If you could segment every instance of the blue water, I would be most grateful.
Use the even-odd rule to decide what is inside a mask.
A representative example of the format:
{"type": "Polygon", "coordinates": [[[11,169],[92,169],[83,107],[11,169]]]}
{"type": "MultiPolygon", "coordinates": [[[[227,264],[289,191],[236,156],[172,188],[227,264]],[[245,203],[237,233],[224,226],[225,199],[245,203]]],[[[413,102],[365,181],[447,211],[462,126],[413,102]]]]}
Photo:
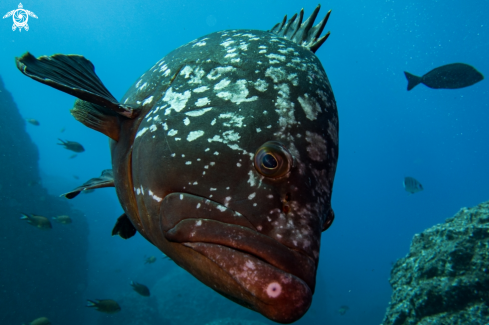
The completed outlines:
{"type": "MultiPolygon", "coordinates": [[[[388,280],[392,262],[406,255],[413,235],[450,217],[462,207],[475,205],[489,198],[489,178],[487,142],[489,138],[489,93],[486,79],[471,87],[455,90],[434,90],[421,85],[408,92],[403,70],[421,75],[438,66],[456,62],[468,63],[489,77],[489,39],[487,15],[489,1],[436,1],[335,0],[324,2],[320,16],[333,9],[326,31],[331,30],[331,36],[317,53],[330,80],[337,102],[340,124],[340,152],[332,203],[336,218],[331,228],[323,234],[316,297],[307,319],[322,324],[345,325],[349,324],[380,325],[391,294],[388,280]],[[402,186],[404,176],[414,176],[423,184],[425,191],[409,196],[402,186]],[[342,304],[350,308],[343,317],[337,312],[342,304]]],[[[138,1],[50,1],[23,1],[24,8],[34,12],[39,18],[29,18],[30,31],[12,32],[12,18],[2,20],[0,26],[0,73],[8,90],[12,93],[23,117],[39,119],[41,127],[27,125],[27,131],[39,149],[43,184],[53,194],[58,195],[111,167],[107,138],[77,122],[69,113],[74,101],[73,97],[26,78],[15,68],[14,57],[29,51],[36,56],[60,53],[83,55],[94,63],[99,77],[116,98],[121,98],[130,85],[157,61],[177,47],[205,34],[224,29],[269,29],[286,14],[290,16],[302,7],[308,17],[318,1],[156,1],[143,3],[138,1]],[[72,153],[56,145],[57,137],[82,143],[87,150],[74,159],[67,159],[72,153]]],[[[76,208],[86,213],[90,228],[89,247],[89,284],[84,294],[88,298],[113,295],[128,288],[126,279],[145,276],[148,284],[154,284],[160,275],[177,266],[160,259],[150,269],[143,268],[144,256],[161,256],[158,250],[139,236],[126,241],[110,236],[110,231],[121,211],[114,189],[103,189],[71,201],[76,208]],[[122,269],[120,278],[113,273],[113,269],[122,269]]],[[[17,8],[17,1],[2,1],[0,8],[4,13],[17,8]]],[[[95,311],[87,310],[87,322],[94,317],[95,311]]],[[[214,306],[207,306],[210,314],[214,306]]]]}

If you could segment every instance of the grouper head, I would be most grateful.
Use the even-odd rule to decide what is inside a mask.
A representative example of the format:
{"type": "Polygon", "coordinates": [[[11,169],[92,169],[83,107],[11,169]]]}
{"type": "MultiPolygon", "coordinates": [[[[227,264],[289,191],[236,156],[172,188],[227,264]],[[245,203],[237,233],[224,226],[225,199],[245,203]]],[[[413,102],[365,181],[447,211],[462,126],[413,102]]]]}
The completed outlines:
{"type": "MultiPolygon", "coordinates": [[[[324,69],[314,53],[328,36],[319,37],[330,13],[316,26],[312,26],[319,8],[303,23],[302,14],[279,24],[270,32],[254,30],[234,30],[217,32],[197,39],[171,52],[145,73],[127,92],[120,102],[112,101],[113,107],[90,94],[77,93],[74,86],[61,90],[72,93],[81,99],[74,108],[74,116],[87,125],[111,137],[113,182],[125,214],[116,227],[119,235],[127,222],[179,265],[220,294],[277,322],[290,323],[300,318],[309,309],[314,291],[319,254],[321,233],[331,225],[334,215],[330,202],[338,154],[338,117],[333,93],[324,69]]],[[[19,69],[32,78],[35,64],[24,58],[18,59],[19,69]]]]}

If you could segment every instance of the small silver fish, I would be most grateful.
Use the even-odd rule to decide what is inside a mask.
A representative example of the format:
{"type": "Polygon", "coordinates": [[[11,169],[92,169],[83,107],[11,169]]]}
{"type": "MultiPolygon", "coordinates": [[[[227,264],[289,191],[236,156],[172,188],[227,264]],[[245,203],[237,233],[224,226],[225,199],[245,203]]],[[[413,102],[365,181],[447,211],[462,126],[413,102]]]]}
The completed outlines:
{"type": "Polygon", "coordinates": [[[405,190],[411,194],[413,194],[419,192],[423,190],[423,188],[422,184],[415,179],[411,177],[405,177],[403,183],[405,190]]]}

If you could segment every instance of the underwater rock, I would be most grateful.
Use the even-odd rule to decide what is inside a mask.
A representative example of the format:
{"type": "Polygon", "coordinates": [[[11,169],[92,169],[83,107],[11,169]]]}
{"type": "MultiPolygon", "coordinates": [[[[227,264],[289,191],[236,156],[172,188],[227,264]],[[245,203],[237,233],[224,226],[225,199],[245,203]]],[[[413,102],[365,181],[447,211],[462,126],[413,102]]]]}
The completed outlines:
{"type": "Polygon", "coordinates": [[[390,283],[393,289],[393,294],[382,325],[427,325],[442,324],[458,325],[467,324],[476,325],[489,323],[489,201],[472,208],[463,208],[454,217],[447,219],[445,223],[436,225],[415,236],[412,241],[409,254],[396,262],[391,272],[390,283]]]}
{"type": "Polygon", "coordinates": [[[85,299],[83,292],[87,285],[87,270],[88,224],[82,212],[74,210],[65,199],[49,195],[47,189],[42,186],[38,163],[39,155],[38,150],[25,130],[26,122],[21,116],[11,95],[5,88],[0,78],[0,140],[0,165],[2,169],[0,176],[0,201],[2,233],[0,237],[1,274],[0,281],[0,304],[3,308],[0,314],[0,324],[18,324],[27,323],[41,316],[46,316],[54,324],[83,325],[86,311],[83,306],[85,299]],[[68,214],[73,220],[73,224],[68,227],[57,224],[48,231],[41,231],[20,219],[22,213],[40,214],[50,218],[54,216],[68,214]]]}

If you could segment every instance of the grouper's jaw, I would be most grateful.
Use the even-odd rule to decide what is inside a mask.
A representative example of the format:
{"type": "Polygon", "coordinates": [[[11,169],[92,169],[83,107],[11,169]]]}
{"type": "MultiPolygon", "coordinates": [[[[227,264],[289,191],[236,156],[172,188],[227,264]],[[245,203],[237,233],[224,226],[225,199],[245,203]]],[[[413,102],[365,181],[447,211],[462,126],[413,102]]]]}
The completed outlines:
{"type": "MultiPolygon", "coordinates": [[[[241,304],[257,311],[276,322],[287,323],[297,320],[307,311],[311,303],[315,283],[316,265],[312,258],[290,249],[271,238],[258,232],[244,216],[220,204],[205,198],[184,193],[172,193],[165,197],[160,208],[161,214],[160,219],[162,233],[169,242],[181,244],[193,250],[211,261],[214,268],[224,272],[238,284],[239,292],[234,289],[227,292],[217,291],[241,304]]],[[[210,283],[205,283],[212,288],[217,287],[210,283]]],[[[195,275],[192,269],[187,270],[195,275]]],[[[205,270],[212,273],[214,270],[205,270]]]]}

